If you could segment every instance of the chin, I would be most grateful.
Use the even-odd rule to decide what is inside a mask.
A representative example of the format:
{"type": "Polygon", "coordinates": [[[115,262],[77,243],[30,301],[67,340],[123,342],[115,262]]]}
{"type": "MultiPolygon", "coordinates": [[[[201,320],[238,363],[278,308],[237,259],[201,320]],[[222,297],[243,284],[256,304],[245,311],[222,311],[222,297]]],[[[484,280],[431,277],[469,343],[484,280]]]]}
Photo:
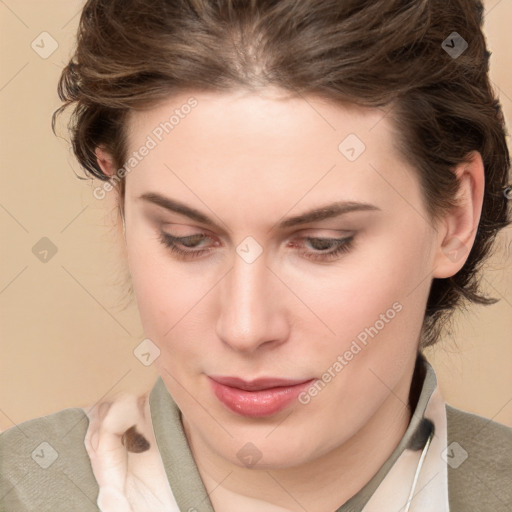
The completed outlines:
{"type": "MultiPolygon", "coordinates": [[[[240,432],[226,424],[228,431],[232,433],[234,438],[224,438],[224,443],[212,445],[211,449],[216,451],[220,457],[240,467],[244,467],[249,469],[276,470],[299,466],[310,462],[320,457],[336,447],[337,442],[323,443],[318,432],[314,433],[314,424],[311,430],[307,430],[305,425],[301,424],[294,427],[281,425],[277,426],[278,434],[275,426],[262,429],[247,428],[240,432]]],[[[287,418],[284,423],[288,422],[291,418],[287,418]]]]}

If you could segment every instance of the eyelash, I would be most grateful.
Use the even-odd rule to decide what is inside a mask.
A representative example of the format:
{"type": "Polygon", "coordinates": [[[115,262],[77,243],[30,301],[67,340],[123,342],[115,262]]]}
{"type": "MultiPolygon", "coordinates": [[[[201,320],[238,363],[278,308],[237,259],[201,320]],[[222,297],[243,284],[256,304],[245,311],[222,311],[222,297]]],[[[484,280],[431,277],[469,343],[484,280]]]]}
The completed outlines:
{"type": "MultiPolygon", "coordinates": [[[[349,237],[340,239],[334,238],[310,237],[303,237],[302,240],[308,241],[315,240],[313,241],[330,242],[336,245],[335,249],[329,252],[316,252],[311,253],[303,252],[302,255],[308,259],[314,261],[328,262],[333,260],[342,254],[347,253],[352,249],[354,235],[349,237]]],[[[201,233],[192,235],[185,237],[175,237],[163,231],[160,235],[160,240],[163,245],[169,249],[181,260],[194,259],[199,257],[211,251],[211,248],[195,250],[185,250],[179,247],[178,244],[190,239],[199,238],[199,241],[210,237],[201,233]]]]}

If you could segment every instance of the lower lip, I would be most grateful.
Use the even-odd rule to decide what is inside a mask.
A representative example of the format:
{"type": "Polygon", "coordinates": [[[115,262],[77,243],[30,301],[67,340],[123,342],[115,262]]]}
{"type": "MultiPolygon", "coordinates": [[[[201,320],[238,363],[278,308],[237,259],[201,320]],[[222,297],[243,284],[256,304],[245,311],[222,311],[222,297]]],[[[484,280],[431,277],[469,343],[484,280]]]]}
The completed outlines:
{"type": "Polygon", "coordinates": [[[256,391],[249,391],[236,388],[221,384],[209,378],[213,390],[218,399],[227,407],[232,411],[238,414],[249,417],[263,417],[272,415],[282,410],[295,401],[301,392],[311,385],[314,379],[296,385],[277,387],[256,391]]]}

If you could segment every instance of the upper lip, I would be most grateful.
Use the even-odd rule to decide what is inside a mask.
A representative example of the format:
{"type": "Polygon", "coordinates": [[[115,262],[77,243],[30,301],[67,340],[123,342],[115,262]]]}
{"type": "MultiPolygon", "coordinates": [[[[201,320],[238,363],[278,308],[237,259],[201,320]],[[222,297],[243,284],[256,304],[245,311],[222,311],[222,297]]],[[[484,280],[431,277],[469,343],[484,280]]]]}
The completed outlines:
{"type": "Polygon", "coordinates": [[[279,387],[288,387],[297,385],[311,381],[312,379],[287,379],[268,377],[260,378],[248,381],[238,377],[222,376],[210,375],[209,377],[216,382],[220,384],[239,389],[249,391],[257,391],[279,387]]]}

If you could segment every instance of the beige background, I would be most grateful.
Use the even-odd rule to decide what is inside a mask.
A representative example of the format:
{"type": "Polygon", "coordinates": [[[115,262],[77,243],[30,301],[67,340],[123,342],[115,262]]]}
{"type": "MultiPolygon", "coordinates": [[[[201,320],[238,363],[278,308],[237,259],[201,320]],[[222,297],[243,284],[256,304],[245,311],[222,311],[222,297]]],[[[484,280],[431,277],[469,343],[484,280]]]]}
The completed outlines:
{"type": "MultiPolygon", "coordinates": [[[[0,371],[0,431],[20,422],[68,407],[92,405],[102,398],[122,390],[143,391],[151,387],[156,377],[155,369],[142,365],[132,352],[144,337],[134,303],[126,299],[125,273],[122,254],[113,221],[113,203],[95,199],[92,194],[93,184],[77,179],[74,172],[80,172],[66,141],[55,137],[50,130],[50,116],[59,105],[55,89],[59,74],[69,57],[82,3],[74,0],[1,0],[0,5],[0,34],[2,51],[0,64],[1,148],[0,222],[2,233],[0,284],[1,338],[0,371]],[[46,263],[39,261],[31,249],[43,237],[48,237],[58,250],[46,263]],[[31,46],[32,40],[40,53],[51,49],[51,40],[41,32],[48,32],[59,47],[45,60],[31,46]]],[[[512,234],[510,228],[499,240],[499,250],[488,266],[483,279],[487,289],[502,300],[492,307],[471,307],[465,315],[458,315],[456,329],[428,354],[437,371],[445,398],[454,405],[512,426],[512,234]]],[[[510,52],[512,45],[512,2],[508,0],[486,1],[486,32],[492,53],[492,79],[499,93],[510,127],[512,123],[512,70],[510,52]]]]}

